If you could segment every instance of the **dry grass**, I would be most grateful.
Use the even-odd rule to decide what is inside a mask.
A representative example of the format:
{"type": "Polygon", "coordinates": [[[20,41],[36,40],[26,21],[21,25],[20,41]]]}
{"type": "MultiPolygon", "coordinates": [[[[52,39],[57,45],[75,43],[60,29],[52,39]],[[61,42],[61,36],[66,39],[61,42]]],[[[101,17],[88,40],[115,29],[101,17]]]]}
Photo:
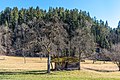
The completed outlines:
{"type": "MultiPolygon", "coordinates": [[[[34,58],[36,57],[32,58],[28,57],[26,59],[26,63],[24,63],[24,58],[22,57],[5,56],[0,56],[0,69],[17,69],[32,70],[46,70],[47,68],[47,58],[41,58],[43,59],[38,58],[34,58]]],[[[86,61],[81,63],[81,69],[86,70],[99,71],[104,72],[108,72],[108,71],[110,72],[113,71],[111,72],[116,71],[118,70],[118,68],[115,63],[114,65],[112,62],[106,62],[104,65],[102,61],[98,61],[94,63],[96,64],[93,64],[91,60],[86,60],[86,61]]]]}
{"type": "Polygon", "coordinates": [[[19,57],[5,56],[0,56],[0,69],[18,69],[31,70],[46,70],[47,68],[47,63],[46,65],[47,59],[45,58],[41,58],[43,59],[37,58],[33,58],[27,57],[26,59],[26,63],[24,63],[24,58],[23,57],[19,57]]]}
{"type": "Polygon", "coordinates": [[[98,61],[94,63],[96,64],[93,64],[91,60],[86,60],[86,62],[81,64],[82,68],[83,69],[92,70],[102,72],[113,72],[118,71],[118,69],[117,65],[112,62],[108,62],[110,61],[104,63],[103,61],[98,61]]]}
{"type": "Polygon", "coordinates": [[[1,56],[0,59],[0,80],[120,80],[120,72],[116,70],[118,70],[118,69],[116,65],[111,62],[106,62],[104,65],[102,61],[98,61],[94,64],[93,65],[91,60],[86,60],[86,61],[81,63],[81,68],[82,70],[78,71],[80,70],[70,71],[60,71],[50,72],[52,73],[48,75],[48,74],[43,73],[47,68],[47,59],[45,58],[39,59],[41,58],[32,58],[28,57],[26,58],[27,62],[25,65],[23,61],[24,60],[23,57],[19,57],[5,56],[1,56]]]}

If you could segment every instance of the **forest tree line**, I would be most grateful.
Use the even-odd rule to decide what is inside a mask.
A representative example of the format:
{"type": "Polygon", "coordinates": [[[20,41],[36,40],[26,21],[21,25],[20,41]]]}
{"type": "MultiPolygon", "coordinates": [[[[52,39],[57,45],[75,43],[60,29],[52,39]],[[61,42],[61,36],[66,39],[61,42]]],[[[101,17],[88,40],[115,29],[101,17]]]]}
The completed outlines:
{"type": "Polygon", "coordinates": [[[108,22],[107,21],[97,20],[96,17],[92,18],[88,12],[76,9],[66,9],[62,7],[58,7],[54,8],[51,7],[47,10],[41,9],[38,7],[35,8],[31,7],[28,9],[23,8],[19,10],[17,7],[11,8],[7,7],[6,9],[0,12],[0,35],[1,35],[0,39],[1,43],[0,42],[1,48],[1,54],[19,56],[40,56],[41,54],[49,55],[46,53],[50,53],[54,56],[60,55],[58,56],[78,56],[78,53],[80,53],[82,57],[87,58],[94,54],[92,53],[96,52],[96,47],[109,50],[111,46],[116,44],[120,42],[120,26],[119,24],[117,28],[112,29],[112,28],[108,26],[108,22]]]}

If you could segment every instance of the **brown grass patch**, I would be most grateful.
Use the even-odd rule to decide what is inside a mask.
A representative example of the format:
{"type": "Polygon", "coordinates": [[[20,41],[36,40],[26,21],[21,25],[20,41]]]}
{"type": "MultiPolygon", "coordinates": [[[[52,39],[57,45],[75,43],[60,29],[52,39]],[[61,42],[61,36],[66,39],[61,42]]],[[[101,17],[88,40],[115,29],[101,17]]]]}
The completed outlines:
{"type": "Polygon", "coordinates": [[[93,64],[91,60],[85,60],[87,61],[81,64],[82,69],[93,70],[93,71],[106,72],[111,72],[118,71],[118,69],[117,65],[112,62],[109,61],[105,62],[105,65],[103,61],[97,61],[93,64]]]}
{"type": "MultiPolygon", "coordinates": [[[[24,58],[22,57],[5,56],[0,56],[0,69],[11,69],[15,70],[13,69],[28,70],[47,70],[47,58],[41,58],[43,59],[37,58],[33,57],[35,58],[27,57],[26,58],[26,63],[24,63],[24,58]]],[[[111,62],[107,62],[104,64],[103,65],[103,61],[98,61],[94,63],[96,64],[93,64],[91,60],[86,60],[86,61],[81,63],[81,69],[86,70],[96,71],[103,72],[113,72],[118,70],[118,69],[117,65],[111,62]]]]}
{"type": "Polygon", "coordinates": [[[5,56],[1,56],[0,59],[1,57],[0,64],[0,69],[19,69],[32,70],[46,70],[47,68],[47,59],[45,58],[39,59],[41,58],[34,58],[26,57],[26,63],[24,63],[24,58],[23,57],[19,57],[5,56]],[[2,58],[5,58],[3,61],[2,58]]]}

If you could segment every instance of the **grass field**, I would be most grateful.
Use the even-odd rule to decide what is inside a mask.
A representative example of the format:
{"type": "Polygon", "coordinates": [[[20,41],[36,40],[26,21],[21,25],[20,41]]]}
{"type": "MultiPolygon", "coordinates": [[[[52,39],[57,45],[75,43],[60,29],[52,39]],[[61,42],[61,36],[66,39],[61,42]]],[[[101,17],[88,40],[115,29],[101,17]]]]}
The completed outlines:
{"type": "Polygon", "coordinates": [[[118,72],[118,69],[116,65],[111,62],[106,62],[104,65],[103,62],[99,61],[98,61],[94,64],[91,63],[93,62],[89,60],[85,60],[87,61],[81,63],[81,71],[77,70],[71,71],[53,71],[49,74],[46,73],[47,65],[47,59],[45,58],[40,59],[38,58],[26,58],[27,62],[25,65],[23,62],[23,58],[21,57],[1,56],[0,59],[0,80],[120,80],[120,72],[118,72]]]}

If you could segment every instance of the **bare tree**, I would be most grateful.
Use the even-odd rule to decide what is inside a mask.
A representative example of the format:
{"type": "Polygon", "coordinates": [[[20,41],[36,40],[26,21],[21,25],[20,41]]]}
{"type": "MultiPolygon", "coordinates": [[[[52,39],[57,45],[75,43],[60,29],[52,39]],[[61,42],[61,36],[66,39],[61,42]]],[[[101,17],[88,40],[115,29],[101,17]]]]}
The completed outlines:
{"type": "Polygon", "coordinates": [[[22,42],[21,46],[22,44],[22,54],[24,57],[24,63],[26,63],[26,58],[25,60],[26,54],[28,51],[31,51],[29,50],[33,48],[31,47],[36,47],[32,45],[34,44],[36,39],[35,38],[35,33],[32,28],[31,30],[28,25],[27,27],[27,25],[23,23],[21,26],[22,38],[21,36],[22,42]]]}
{"type": "Polygon", "coordinates": [[[14,38],[15,38],[14,43],[14,47],[13,45],[14,49],[14,53],[18,54],[19,56],[23,56],[24,60],[23,59],[24,63],[26,63],[26,59],[25,56],[26,58],[26,53],[30,50],[33,43],[35,39],[34,36],[34,31],[33,30],[29,28],[29,26],[24,23],[20,25],[17,25],[19,26],[15,28],[14,35],[15,35],[14,38]]]}
{"type": "Polygon", "coordinates": [[[60,52],[65,46],[66,45],[64,41],[67,36],[66,37],[67,33],[64,28],[65,24],[62,23],[64,22],[59,21],[57,17],[53,18],[55,19],[51,19],[53,20],[48,22],[46,21],[47,22],[43,21],[39,21],[39,22],[35,24],[38,26],[34,27],[34,29],[36,33],[36,40],[38,41],[36,41],[40,46],[41,44],[42,49],[42,53],[43,52],[47,51],[46,52],[48,56],[48,68],[47,72],[50,73],[50,69],[51,55],[53,54],[58,56],[59,59],[60,52]]]}
{"type": "Polygon", "coordinates": [[[112,46],[110,50],[108,50],[104,49],[104,52],[106,55],[107,56],[115,63],[116,63],[119,69],[120,72],[120,43],[118,44],[116,44],[112,46]]]}
{"type": "Polygon", "coordinates": [[[4,52],[4,55],[9,55],[11,47],[12,47],[11,44],[11,33],[12,33],[7,24],[5,25],[0,26],[0,50],[3,55],[4,52]]]}
{"type": "MultiPolygon", "coordinates": [[[[81,57],[82,58],[86,58],[90,57],[94,50],[94,42],[92,38],[92,36],[91,36],[89,31],[90,31],[88,27],[84,28],[80,29],[81,28],[76,29],[76,34],[72,41],[73,41],[73,47],[76,47],[76,49],[79,54],[78,58],[79,56],[79,64],[80,65],[81,57]]],[[[80,70],[80,66],[79,65],[79,71],[80,70]]]]}

